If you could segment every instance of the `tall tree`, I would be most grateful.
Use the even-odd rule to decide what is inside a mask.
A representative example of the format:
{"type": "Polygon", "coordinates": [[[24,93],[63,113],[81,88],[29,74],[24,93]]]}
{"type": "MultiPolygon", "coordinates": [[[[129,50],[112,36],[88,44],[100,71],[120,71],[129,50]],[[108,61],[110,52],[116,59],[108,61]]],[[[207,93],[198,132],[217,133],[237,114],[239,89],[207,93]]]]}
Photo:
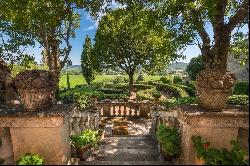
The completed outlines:
{"type": "Polygon", "coordinates": [[[88,85],[90,85],[94,78],[94,73],[92,65],[93,58],[92,55],[92,48],[93,50],[90,37],[87,35],[85,39],[85,43],[83,45],[83,49],[81,57],[81,65],[83,77],[84,77],[88,85]]]}
{"type": "Polygon", "coordinates": [[[166,28],[176,32],[180,40],[183,40],[182,35],[185,34],[190,35],[192,43],[196,41],[200,49],[202,54],[205,58],[206,66],[207,69],[214,69],[222,71],[225,71],[227,67],[227,59],[230,46],[230,41],[233,31],[237,27],[241,27],[247,24],[249,19],[248,14],[249,0],[187,0],[181,0],[177,1],[173,0],[169,1],[161,0],[154,3],[160,14],[163,18],[166,24],[166,28]],[[207,26],[212,24],[213,34],[213,41],[212,39],[207,31],[207,26]]]}
{"type": "MultiPolygon", "coordinates": [[[[11,46],[12,46],[19,51],[18,45],[24,46],[34,44],[36,40],[44,49],[44,55],[46,55],[47,60],[50,71],[54,77],[55,82],[58,83],[59,81],[59,73],[61,69],[68,63],[70,63],[69,58],[69,54],[71,50],[71,46],[69,42],[70,38],[75,36],[74,32],[75,28],[79,27],[79,15],[73,11],[77,6],[76,1],[60,0],[55,1],[49,0],[41,0],[37,1],[29,0],[20,1],[16,0],[11,1],[5,0],[0,0],[0,7],[1,11],[0,16],[1,20],[0,29],[3,34],[5,39],[17,39],[13,45],[9,42],[11,46]],[[22,42],[25,39],[30,39],[26,42],[22,42]],[[19,35],[16,37],[15,35],[19,35]],[[21,42],[22,44],[18,44],[21,42]]],[[[7,56],[7,61],[11,57],[7,56]]],[[[6,58],[6,56],[2,57],[6,58]]]]}
{"type": "Polygon", "coordinates": [[[200,55],[197,57],[192,58],[187,66],[186,70],[191,80],[195,80],[198,73],[206,68],[205,67],[203,56],[200,55]]]}
{"type": "Polygon", "coordinates": [[[136,6],[125,9],[118,9],[111,12],[101,18],[96,34],[94,47],[95,53],[95,59],[98,63],[100,68],[114,68],[118,67],[127,73],[129,77],[130,91],[132,91],[134,80],[134,76],[136,69],[139,65],[147,71],[155,71],[160,70],[169,62],[181,56],[176,53],[181,46],[176,43],[172,38],[172,34],[164,29],[164,27],[161,22],[157,21],[156,15],[148,10],[136,6]]]}

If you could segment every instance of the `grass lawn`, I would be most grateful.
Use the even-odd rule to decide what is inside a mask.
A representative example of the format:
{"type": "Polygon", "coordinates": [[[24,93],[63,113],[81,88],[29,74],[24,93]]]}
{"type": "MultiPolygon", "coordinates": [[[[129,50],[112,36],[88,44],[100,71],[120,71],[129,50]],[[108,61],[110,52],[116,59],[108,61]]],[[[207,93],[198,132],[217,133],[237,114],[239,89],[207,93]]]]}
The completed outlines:
{"type": "MultiPolygon", "coordinates": [[[[86,82],[82,75],[69,75],[70,83],[71,88],[76,87],[74,86],[78,85],[86,84],[86,82]]],[[[96,75],[95,78],[94,82],[108,82],[119,76],[119,75],[96,75]]],[[[59,86],[60,88],[64,88],[67,87],[67,77],[66,75],[62,75],[60,79],[59,86]]],[[[144,75],[144,81],[155,80],[159,80],[161,76],[157,76],[144,75]]],[[[128,76],[126,75],[120,75],[120,76],[128,79],[128,76]]],[[[137,79],[138,75],[135,75],[135,80],[137,79]]]]}

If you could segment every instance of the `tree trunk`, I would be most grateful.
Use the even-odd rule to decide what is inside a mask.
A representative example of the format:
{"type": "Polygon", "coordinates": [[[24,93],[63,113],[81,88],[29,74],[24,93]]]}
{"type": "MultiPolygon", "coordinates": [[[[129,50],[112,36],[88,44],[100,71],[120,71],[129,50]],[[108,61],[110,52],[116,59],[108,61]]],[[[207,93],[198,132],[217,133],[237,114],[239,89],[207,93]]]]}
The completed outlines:
{"type": "Polygon", "coordinates": [[[134,74],[132,73],[130,73],[129,76],[129,89],[130,95],[133,91],[134,77],[133,78],[134,74]]]}

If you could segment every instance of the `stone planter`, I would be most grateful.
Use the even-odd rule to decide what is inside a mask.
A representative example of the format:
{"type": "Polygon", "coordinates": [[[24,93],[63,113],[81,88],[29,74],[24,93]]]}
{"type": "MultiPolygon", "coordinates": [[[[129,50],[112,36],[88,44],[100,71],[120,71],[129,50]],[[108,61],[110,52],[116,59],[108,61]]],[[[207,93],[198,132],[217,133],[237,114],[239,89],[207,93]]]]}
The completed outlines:
{"type": "Polygon", "coordinates": [[[15,77],[14,82],[15,85],[19,94],[24,105],[24,109],[27,111],[37,111],[43,109],[49,108],[52,104],[52,100],[53,94],[56,88],[51,75],[48,71],[42,70],[32,70],[30,71],[26,71],[22,72],[15,77]]]}
{"type": "Polygon", "coordinates": [[[216,70],[203,70],[197,75],[196,82],[196,86],[195,84],[198,100],[198,104],[204,109],[210,111],[220,111],[225,107],[226,103],[227,100],[231,93],[233,85],[234,85],[236,79],[234,75],[227,71],[223,72],[216,70]]]}

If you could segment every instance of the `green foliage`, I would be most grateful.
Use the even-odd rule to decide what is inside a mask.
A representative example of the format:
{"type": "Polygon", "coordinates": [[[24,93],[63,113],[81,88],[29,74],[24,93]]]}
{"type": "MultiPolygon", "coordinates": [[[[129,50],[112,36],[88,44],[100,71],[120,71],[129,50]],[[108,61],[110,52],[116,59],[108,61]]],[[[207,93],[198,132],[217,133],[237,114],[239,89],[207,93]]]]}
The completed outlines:
{"type": "Polygon", "coordinates": [[[153,92],[152,96],[155,98],[159,98],[163,95],[158,91],[154,92],[153,92]]]}
{"type": "Polygon", "coordinates": [[[235,95],[249,95],[249,83],[244,81],[239,81],[235,83],[233,93],[235,95]]]}
{"type": "Polygon", "coordinates": [[[186,69],[187,72],[191,80],[196,80],[196,77],[199,72],[205,69],[204,57],[200,55],[197,57],[195,57],[191,59],[186,69]]]}
{"type": "Polygon", "coordinates": [[[172,84],[173,82],[173,77],[170,75],[162,77],[161,76],[160,81],[161,81],[165,84],[172,84]]]}
{"type": "Polygon", "coordinates": [[[113,84],[125,83],[128,82],[128,78],[127,80],[126,78],[121,76],[118,76],[116,77],[112,80],[113,84]]]}
{"type": "Polygon", "coordinates": [[[16,161],[16,164],[19,165],[43,165],[45,164],[44,159],[37,154],[26,153],[28,154],[24,154],[21,158],[16,161]]]}
{"type": "Polygon", "coordinates": [[[192,136],[191,138],[193,142],[197,155],[198,158],[202,158],[205,162],[206,165],[247,165],[247,163],[244,159],[244,156],[246,153],[240,146],[239,142],[234,140],[233,139],[230,143],[232,147],[231,151],[229,151],[226,149],[222,148],[221,150],[213,148],[210,147],[210,143],[208,142],[203,142],[200,136],[192,136]]]}
{"type": "Polygon", "coordinates": [[[75,103],[76,103],[79,108],[84,109],[89,106],[90,106],[91,102],[90,104],[90,96],[88,94],[80,93],[74,93],[74,99],[73,99],[75,103]]]}
{"type": "Polygon", "coordinates": [[[177,102],[178,105],[185,104],[189,104],[187,105],[193,104],[197,104],[197,98],[195,97],[181,97],[183,98],[179,98],[178,97],[177,102]]]}
{"type": "Polygon", "coordinates": [[[153,100],[154,99],[153,95],[152,97],[153,93],[156,93],[156,89],[154,88],[149,89],[141,90],[137,91],[137,99],[140,100],[153,100]]]}
{"type": "Polygon", "coordinates": [[[17,65],[19,64],[14,64],[10,65],[11,72],[11,76],[14,77],[19,73],[26,70],[32,70],[37,69],[44,70],[48,70],[48,67],[47,66],[37,65],[33,63],[29,63],[29,64],[25,66],[17,65]]]}
{"type": "Polygon", "coordinates": [[[157,90],[159,91],[163,91],[173,95],[174,97],[178,98],[183,97],[187,97],[189,96],[187,92],[181,88],[173,85],[167,84],[155,83],[151,83],[154,85],[155,85],[157,90]]]}
{"type": "Polygon", "coordinates": [[[178,76],[174,76],[173,80],[173,84],[181,84],[182,82],[182,78],[178,76]]]}
{"type": "Polygon", "coordinates": [[[93,65],[92,66],[93,60],[92,46],[90,37],[87,34],[83,48],[83,51],[81,57],[81,62],[82,72],[83,76],[88,84],[89,85],[90,85],[94,78],[93,65]]]}
{"type": "Polygon", "coordinates": [[[136,81],[138,83],[142,81],[144,81],[144,77],[143,77],[142,73],[140,73],[136,81]]]}
{"type": "Polygon", "coordinates": [[[227,104],[234,105],[249,105],[249,96],[247,95],[233,95],[228,97],[227,104]]]}
{"type": "Polygon", "coordinates": [[[139,90],[144,90],[151,89],[155,88],[155,87],[151,85],[139,84],[135,84],[133,85],[134,89],[139,90]]]}
{"type": "Polygon", "coordinates": [[[161,102],[160,105],[164,106],[166,108],[172,108],[176,106],[177,106],[177,102],[176,98],[172,97],[174,98],[168,99],[167,99],[161,102]]]}
{"type": "Polygon", "coordinates": [[[157,138],[157,139],[162,146],[163,147],[163,151],[167,154],[174,157],[174,156],[178,156],[180,153],[180,148],[181,138],[180,133],[177,128],[173,128],[166,126],[162,124],[158,127],[156,134],[157,138]]]}
{"type": "Polygon", "coordinates": [[[195,90],[195,81],[186,81],[185,80],[184,85],[191,88],[195,90]]]}
{"type": "Polygon", "coordinates": [[[67,88],[70,89],[70,83],[69,74],[67,72],[67,88]]]}
{"type": "Polygon", "coordinates": [[[124,71],[132,78],[135,72],[139,65],[146,71],[154,71],[162,69],[167,64],[171,61],[176,59],[181,56],[176,54],[179,47],[179,44],[174,44],[174,40],[171,40],[172,36],[171,32],[166,31],[163,26],[161,21],[154,19],[158,16],[153,14],[155,13],[147,9],[132,5],[126,9],[118,9],[111,12],[106,15],[101,19],[96,33],[95,40],[95,45],[94,45],[96,61],[100,64],[100,68],[112,68],[114,69],[118,67],[124,71]]]}
{"type": "Polygon", "coordinates": [[[80,133],[81,134],[75,135],[70,136],[70,140],[72,145],[77,148],[84,148],[84,147],[89,145],[94,146],[96,145],[98,140],[99,140],[99,136],[98,134],[99,132],[94,130],[88,129],[84,130],[80,133]]]}
{"type": "Polygon", "coordinates": [[[194,89],[191,87],[190,87],[183,85],[177,84],[173,84],[173,86],[179,87],[186,91],[190,97],[195,97],[196,96],[196,92],[195,89],[194,89]]]}
{"type": "Polygon", "coordinates": [[[129,97],[128,93],[122,93],[120,94],[104,94],[104,99],[117,100],[122,100],[123,101],[128,99],[129,97]]]}

